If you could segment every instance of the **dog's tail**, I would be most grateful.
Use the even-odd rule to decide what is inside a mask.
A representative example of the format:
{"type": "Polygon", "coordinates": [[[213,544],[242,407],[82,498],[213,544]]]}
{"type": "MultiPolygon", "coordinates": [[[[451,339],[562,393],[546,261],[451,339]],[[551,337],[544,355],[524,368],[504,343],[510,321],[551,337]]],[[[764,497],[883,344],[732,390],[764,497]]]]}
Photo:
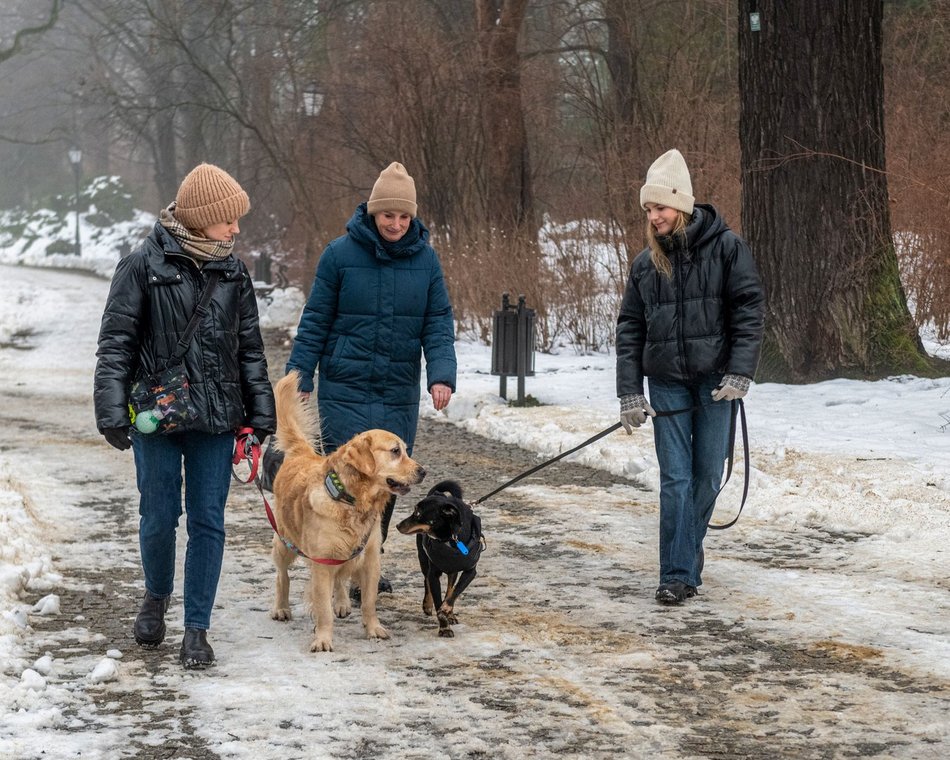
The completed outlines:
{"type": "Polygon", "coordinates": [[[443,480],[431,488],[427,495],[431,495],[439,493],[455,497],[455,498],[462,499],[463,493],[461,485],[456,480],[443,480]]]}
{"type": "Polygon", "coordinates": [[[292,370],[276,384],[275,391],[277,418],[277,430],[275,435],[277,447],[288,454],[312,453],[322,451],[322,443],[319,433],[319,421],[317,413],[313,405],[306,406],[298,394],[299,374],[296,370],[292,370]]]}

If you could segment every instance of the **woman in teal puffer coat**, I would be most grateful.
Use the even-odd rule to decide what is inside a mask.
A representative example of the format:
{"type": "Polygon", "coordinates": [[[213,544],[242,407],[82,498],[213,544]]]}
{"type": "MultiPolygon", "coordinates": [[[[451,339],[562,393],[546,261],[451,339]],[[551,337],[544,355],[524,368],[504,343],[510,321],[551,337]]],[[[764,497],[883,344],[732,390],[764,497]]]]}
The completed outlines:
{"type": "MultiPolygon", "coordinates": [[[[380,173],[367,203],[360,204],[346,227],[347,233],[331,242],[320,257],[312,290],[301,317],[286,371],[299,370],[301,393],[308,394],[314,389],[313,374],[319,367],[318,404],[324,448],[328,454],[360,432],[378,427],[399,435],[412,453],[418,418],[423,354],[426,362],[426,384],[436,410],[445,409],[455,389],[457,364],[454,346],[454,319],[438,256],[429,243],[429,232],[417,217],[415,183],[401,163],[394,162],[380,173]]],[[[395,501],[393,497],[381,521],[384,541],[395,501]]]]}

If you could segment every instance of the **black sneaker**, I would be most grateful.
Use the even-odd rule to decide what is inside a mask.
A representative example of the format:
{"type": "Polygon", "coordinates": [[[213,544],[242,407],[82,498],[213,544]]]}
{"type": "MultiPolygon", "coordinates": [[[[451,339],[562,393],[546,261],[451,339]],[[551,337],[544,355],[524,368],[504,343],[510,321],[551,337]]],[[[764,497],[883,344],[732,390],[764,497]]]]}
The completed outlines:
{"type": "Polygon", "coordinates": [[[680,604],[686,599],[696,596],[697,592],[697,588],[679,581],[673,581],[666,583],[660,584],[655,593],[655,600],[663,604],[680,604]]]}
{"type": "Polygon", "coordinates": [[[170,597],[156,598],[146,590],[140,610],[135,620],[133,631],[136,643],[143,648],[152,649],[157,647],[164,641],[166,629],[164,618],[170,603],[170,597]]]}
{"type": "Polygon", "coordinates": [[[215,656],[212,648],[207,641],[207,630],[186,627],[180,650],[180,662],[185,669],[203,669],[215,664],[215,656]]]}
{"type": "MultiPolygon", "coordinates": [[[[385,577],[381,575],[378,582],[378,594],[385,593],[391,594],[393,591],[392,583],[385,577]]],[[[350,599],[352,603],[357,604],[361,603],[361,592],[359,586],[351,585],[349,592],[350,599]]]]}

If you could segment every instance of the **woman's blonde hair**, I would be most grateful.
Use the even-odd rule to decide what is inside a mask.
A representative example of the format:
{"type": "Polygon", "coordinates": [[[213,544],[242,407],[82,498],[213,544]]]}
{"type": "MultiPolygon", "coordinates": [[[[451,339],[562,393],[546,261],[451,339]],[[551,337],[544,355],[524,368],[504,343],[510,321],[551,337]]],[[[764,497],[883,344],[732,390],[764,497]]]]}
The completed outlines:
{"type": "MultiPolygon", "coordinates": [[[[672,274],[672,265],[667,255],[656,236],[654,226],[647,219],[646,228],[646,235],[652,261],[657,271],[669,278],[672,274]]],[[[685,236],[685,231],[691,216],[678,209],[676,220],[670,237],[681,235],[685,236]]]]}

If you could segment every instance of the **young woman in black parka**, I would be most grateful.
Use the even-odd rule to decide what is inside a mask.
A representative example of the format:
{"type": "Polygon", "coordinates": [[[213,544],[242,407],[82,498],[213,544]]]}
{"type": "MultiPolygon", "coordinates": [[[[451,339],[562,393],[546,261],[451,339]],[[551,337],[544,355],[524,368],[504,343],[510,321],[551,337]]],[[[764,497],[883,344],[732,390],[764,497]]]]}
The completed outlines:
{"type": "Polygon", "coordinates": [[[664,604],[677,604],[696,594],[704,564],[703,544],[721,481],[736,400],[746,395],[757,366],[764,327],[764,292],[748,245],[728,227],[713,206],[694,203],[689,172],[683,156],[673,148],[652,163],[640,193],[641,207],[646,211],[648,247],[633,261],[617,323],[617,390],[621,403],[621,421],[628,434],[653,416],[655,446],[660,472],[659,584],[654,598],[664,604]],[[688,413],[656,418],[654,409],[666,411],[692,408],[688,413]],[[644,378],[648,378],[650,401],[645,396],[644,378]]]}

